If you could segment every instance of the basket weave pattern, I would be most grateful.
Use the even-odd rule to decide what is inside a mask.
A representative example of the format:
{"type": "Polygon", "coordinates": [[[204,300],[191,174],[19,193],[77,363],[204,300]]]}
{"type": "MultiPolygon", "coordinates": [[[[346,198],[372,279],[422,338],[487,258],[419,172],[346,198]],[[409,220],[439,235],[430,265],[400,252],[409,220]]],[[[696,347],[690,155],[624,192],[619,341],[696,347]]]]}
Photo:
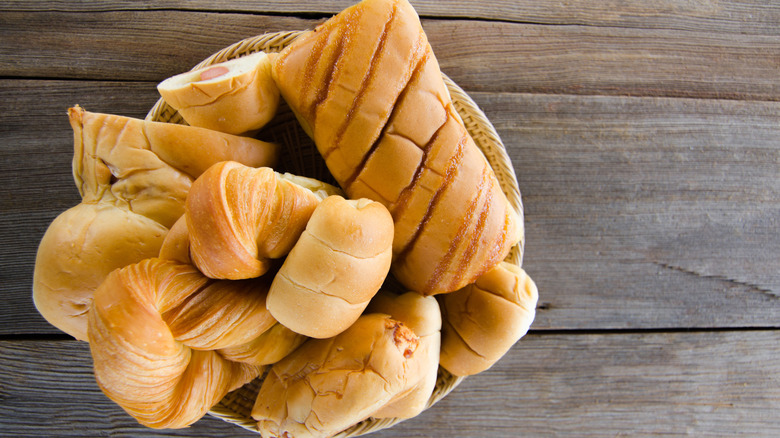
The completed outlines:
{"type": "MultiPolygon", "coordinates": [[[[485,115],[465,92],[446,75],[442,75],[456,109],[466,128],[492,168],[511,206],[523,217],[523,206],[515,172],[502,141],[485,115]]],[[[282,144],[282,156],[278,171],[286,171],[335,184],[311,139],[305,134],[286,104],[282,101],[276,118],[264,128],[259,137],[282,144]]],[[[245,429],[257,433],[256,421],[251,418],[251,411],[262,383],[262,376],[243,387],[230,393],[218,404],[210,410],[210,414],[245,429]]],[[[196,69],[259,51],[268,53],[280,51],[307,31],[289,31],[264,34],[243,40],[223,49],[192,68],[196,69]]],[[[369,418],[336,435],[339,438],[355,437],[390,427],[403,420],[394,418],[379,419],[369,418]]],[[[426,407],[431,406],[443,398],[465,378],[453,376],[440,366],[435,389],[426,407]]],[[[172,123],[186,124],[182,117],[161,98],[146,115],[147,120],[172,123]]],[[[506,261],[521,266],[524,240],[511,249],[506,261]]]]}

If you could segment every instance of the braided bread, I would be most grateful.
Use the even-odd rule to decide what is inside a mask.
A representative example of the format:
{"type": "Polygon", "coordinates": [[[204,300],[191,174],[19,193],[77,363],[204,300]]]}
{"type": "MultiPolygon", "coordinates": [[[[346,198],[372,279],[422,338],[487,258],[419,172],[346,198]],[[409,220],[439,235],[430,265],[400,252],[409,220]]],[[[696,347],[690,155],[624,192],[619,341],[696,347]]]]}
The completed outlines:
{"type": "Polygon", "coordinates": [[[200,418],[228,392],[256,378],[263,369],[262,365],[278,360],[280,349],[286,355],[301,343],[303,339],[265,336],[264,340],[273,344],[274,355],[249,355],[249,364],[226,359],[219,351],[232,349],[254,343],[277,324],[264,306],[269,282],[263,279],[239,281],[214,281],[204,276],[190,265],[159,259],[148,259],[112,272],[95,292],[89,316],[88,332],[96,379],[103,392],[142,424],[155,428],[178,428],[186,426],[200,418]]]}

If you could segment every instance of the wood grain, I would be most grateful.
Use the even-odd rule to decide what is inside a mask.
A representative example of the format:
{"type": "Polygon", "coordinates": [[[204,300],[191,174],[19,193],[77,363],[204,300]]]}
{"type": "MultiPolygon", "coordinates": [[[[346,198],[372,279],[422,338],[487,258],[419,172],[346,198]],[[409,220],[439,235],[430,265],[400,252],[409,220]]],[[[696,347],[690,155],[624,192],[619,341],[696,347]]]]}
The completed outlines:
{"type": "MultiPolygon", "coordinates": [[[[538,284],[542,295],[534,330],[748,327],[776,327],[780,316],[780,236],[777,232],[780,207],[780,103],[650,98],[562,96],[501,93],[471,93],[501,134],[515,166],[526,209],[527,241],[525,267],[538,284]]],[[[32,271],[38,242],[49,223],[61,212],[80,201],[71,177],[72,134],[65,115],[65,108],[77,102],[89,110],[142,117],[158,98],[153,83],[0,80],[0,98],[10,105],[0,118],[0,185],[5,193],[0,199],[0,274],[6,299],[0,302],[0,334],[58,332],[39,317],[30,300],[32,271]],[[48,140],[40,142],[42,129],[48,140]]]]}
{"type": "Polygon", "coordinates": [[[780,173],[780,107],[777,103],[682,99],[562,96],[472,93],[502,136],[514,164],[526,210],[527,237],[525,267],[539,285],[541,308],[534,327],[542,328],[728,327],[749,326],[777,326],[780,316],[780,173]]]}
{"type": "Polygon", "coordinates": [[[78,103],[90,111],[110,113],[142,118],[158,98],[154,83],[11,80],[0,80],[0,101],[4,107],[0,114],[0,231],[0,280],[3,298],[0,302],[0,335],[26,333],[60,333],[39,315],[32,302],[32,276],[37,247],[49,223],[60,213],[81,201],[72,176],[73,134],[67,118],[67,108],[78,103]]]}
{"type": "MultiPolygon", "coordinates": [[[[504,437],[574,435],[583,437],[672,435],[717,436],[778,436],[780,426],[775,414],[780,406],[780,366],[776,359],[780,351],[780,335],[775,331],[742,331],[736,332],[652,333],[583,335],[530,335],[520,341],[499,363],[486,372],[469,378],[438,404],[421,415],[373,436],[426,437],[434,430],[445,437],[504,437]]],[[[109,433],[113,436],[232,436],[258,436],[210,417],[183,431],[154,431],[140,427],[100,392],[93,380],[87,344],[75,341],[37,342],[1,341],[0,346],[0,429],[10,436],[96,436],[109,433]]]]}
{"type": "MultiPolygon", "coordinates": [[[[489,2],[478,2],[466,0],[411,0],[412,5],[422,17],[478,19],[556,25],[586,25],[591,26],[647,28],[677,30],[707,30],[720,32],[777,35],[780,30],[780,4],[758,0],[689,1],[661,0],[650,3],[638,0],[610,0],[597,2],[590,0],[570,0],[565,2],[550,0],[530,2],[510,0],[496,0],[489,2]]],[[[325,16],[332,15],[353,4],[355,0],[333,0],[288,2],[284,0],[176,1],[149,0],[130,3],[112,0],[105,0],[85,2],[8,0],[0,4],[0,11],[44,11],[99,12],[123,10],[180,10],[220,12],[269,13],[293,15],[319,14],[325,16]]]]}
{"type": "MultiPolygon", "coordinates": [[[[580,25],[556,26],[464,20],[424,20],[424,26],[444,72],[469,91],[627,95],[772,100],[780,100],[780,36],[720,32],[712,30],[674,30],[580,25]]],[[[0,40],[5,41],[0,56],[0,76],[39,78],[66,78],[145,81],[158,81],[187,69],[214,52],[238,40],[267,32],[311,28],[322,20],[242,14],[177,11],[123,11],[90,14],[59,12],[6,12],[0,15],[0,40]]]]}
{"type": "MultiPolygon", "coordinates": [[[[658,436],[662,435],[780,437],[780,364],[780,112],[780,2],[758,0],[608,0],[526,1],[413,0],[443,69],[479,103],[498,130],[515,165],[526,208],[526,268],[540,287],[540,301],[532,331],[488,372],[469,378],[435,407],[374,437],[658,436]]],[[[99,391],[92,375],[88,345],[71,340],[41,318],[31,302],[32,271],[38,242],[52,219],[79,200],[71,175],[72,134],[64,112],[76,103],[92,111],[143,117],[158,98],[155,85],[233,42],[265,32],[310,28],[357,0],[290,1],[274,0],[99,0],[87,2],[6,0],[0,3],[0,295],[0,436],[156,437],[259,436],[208,416],[189,429],[158,431],[143,428],[99,391]]]]}

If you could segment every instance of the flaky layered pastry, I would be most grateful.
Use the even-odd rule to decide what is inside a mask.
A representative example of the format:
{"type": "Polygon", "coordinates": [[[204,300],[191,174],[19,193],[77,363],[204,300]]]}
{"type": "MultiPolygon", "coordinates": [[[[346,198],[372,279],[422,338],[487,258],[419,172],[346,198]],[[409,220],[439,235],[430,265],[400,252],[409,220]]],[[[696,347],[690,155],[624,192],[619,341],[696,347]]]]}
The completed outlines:
{"type": "Polygon", "coordinates": [[[222,62],[171,77],[160,83],[157,88],[163,99],[181,115],[188,124],[233,134],[245,134],[257,131],[272,119],[276,112],[279,101],[279,92],[271,78],[270,59],[266,53],[260,52],[222,62]]]}
{"type": "Polygon", "coordinates": [[[335,194],[339,192],[336,188],[312,179],[276,173],[270,167],[254,168],[234,162],[226,161],[214,165],[195,181],[187,197],[185,215],[189,238],[190,255],[193,262],[207,277],[218,279],[244,279],[257,277],[268,271],[272,259],[279,259],[287,254],[301,235],[314,209],[327,194],[335,194]]]}
{"type": "Polygon", "coordinates": [[[522,219],[508,203],[490,166],[475,144],[454,109],[436,60],[415,11],[406,0],[365,0],[340,13],[290,45],[275,59],[272,71],[282,95],[312,138],[331,172],[350,198],[366,197],[383,203],[392,214],[395,224],[392,273],[408,288],[426,295],[455,291],[471,282],[501,261],[521,238],[523,231],[522,219]]]}
{"type": "Polygon", "coordinates": [[[153,122],[113,115],[88,112],[77,106],[68,111],[74,134],[73,176],[82,198],[81,203],[63,213],[49,226],[38,248],[33,281],[33,296],[37,309],[51,324],[80,340],[86,340],[86,316],[94,290],[112,270],[157,255],[168,229],[183,214],[185,198],[193,180],[216,161],[233,160],[253,166],[274,165],[279,146],[249,138],[234,136],[200,128],[153,122]]]}
{"type": "Polygon", "coordinates": [[[466,376],[476,374],[486,370],[498,361],[528,330],[535,316],[535,310],[538,298],[538,290],[532,279],[520,268],[510,263],[502,262],[475,282],[455,292],[441,296],[440,301],[443,317],[441,358],[439,363],[455,376],[466,376]]]}
{"type": "Polygon", "coordinates": [[[329,338],[342,332],[355,322],[382,285],[389,271],[393,236],[393,221],[387,209],[379,203],[367,199],[347,200],[340,196],[330,196],[316,206],[303,232],[288,255],[274,279],[268,295],[268,308],[272,315],[282,324],[294,331],[315,338],[329,338]]]}
{"type": "Polygon", "coordinates": [[[372,415],[420,379],[421,367],[418,355],[419,337],[405,325],[382,314],[368,314],[360,317],[350,328],[333,338],[308,340],[301,347],[273,366],[265,378],[252,411],[252,417],[258,421],[258,429],[264,437],[328,437],[372,415]]]}
{"type": "MultiPolygon", "coordinates": [[[[95,292],[89,316],[88,332],[96,379],[103,392],[142,424],[154,428],[178,428],[187,426],[200,418],[230,391],[257,377],[263,369],[262,365],[278,358],[279,354],[262,358],[247,354],[249,364],[226,359],[219,351],[232,349],[252,343],[277,324],[265,307],[268,282],[263,280],[229,281],[215,281],[208,279],[190,265],[159,259],[148,259],[112,272],[95,292]]],[[[285,347],[287,354],[300,344],[299,338],[282,347],[282,343],[288,338],[267,338],[277,350],[285,347]]]]}

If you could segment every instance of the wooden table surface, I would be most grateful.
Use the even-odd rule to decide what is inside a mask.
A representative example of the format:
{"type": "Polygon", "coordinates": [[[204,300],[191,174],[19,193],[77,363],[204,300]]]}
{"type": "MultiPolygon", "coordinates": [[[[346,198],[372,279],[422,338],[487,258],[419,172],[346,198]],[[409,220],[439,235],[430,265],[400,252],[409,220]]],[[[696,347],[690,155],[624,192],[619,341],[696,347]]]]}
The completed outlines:
{"type": "MultiPolygon", "coordinates": [[[[685,1],[509,0],[413,0],[442,68],[483,108],[506,144],[516,170],[525,205],[527,241],[524,267],[539,285],[540,299],[532,331],[489,371],[470,378],[431,410],[374,436],[454,437],[694,435],[699,436],[780,436],[780,2],[761,0],[685,1]]],[[[36,247],[47,226],[58,214],[80,201],[71,175],[72,135],[65,109],[77,103],[89,110],[143,118],[158,98],[155,85],[235,41],[266,32],[310,28],[353,2],[349,1],[292,2],[268,0],[146,1],[101,0],[87,2],[6,0],[0,4],[0,430],[1,436],[257,436],[208,415],[186,431],[155,431],[141,427],[101,393],[94,382],[88,346],[59,332],[38,315],[30,296],[36,247]]]]}

